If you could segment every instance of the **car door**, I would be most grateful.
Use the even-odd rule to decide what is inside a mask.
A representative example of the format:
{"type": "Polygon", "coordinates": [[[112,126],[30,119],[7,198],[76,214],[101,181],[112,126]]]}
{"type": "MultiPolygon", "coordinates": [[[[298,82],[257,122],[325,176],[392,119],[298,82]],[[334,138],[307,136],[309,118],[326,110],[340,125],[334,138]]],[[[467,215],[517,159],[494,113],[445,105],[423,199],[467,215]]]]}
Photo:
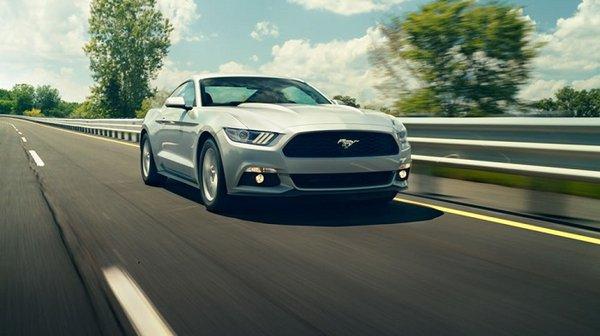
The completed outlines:
{"type": "Polygon", "coordinates": [[[177,148],[177,153],[179,164],[180,173],[184,174],[186,178],[196,182],[196,174],[194,161],[195,159],[195,145],[198,138],[199,127],[199,109],[197,95],[197,89],[195,83],[190,81],[181,94],[184,99],[186,106],[190,106],[190,109],[181,114],[177,124],[179,132],[179,144],[177,148]]]}
{"type": "MultiPolygon", "coordinates": [[[[167,107],[165,105],[157,121],[161,126],[157,134],[158,142],[160,146],[157,156],[159,157],[158,161],[159,169],[164,170],[176,175],[181,175],[182,171],[182,167],[179,148],[181,140],[181,136],[179,126],[179,122],[187,110],[183,108],[167,107]]],[[[169,97],[183,97],[185,91],[191,85],[193,88],[193,82],[189,81],[179,86],[169,97]]]]}

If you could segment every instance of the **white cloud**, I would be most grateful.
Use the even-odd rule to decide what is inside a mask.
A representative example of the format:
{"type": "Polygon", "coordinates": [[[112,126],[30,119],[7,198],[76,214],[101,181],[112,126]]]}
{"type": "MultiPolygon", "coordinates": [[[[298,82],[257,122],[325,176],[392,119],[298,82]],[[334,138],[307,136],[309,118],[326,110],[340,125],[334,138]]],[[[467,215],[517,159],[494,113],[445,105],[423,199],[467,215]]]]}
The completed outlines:
{"type": "Polygon", "coordinates": [[[325,10],[343,15],[351,15],[376,11],[382,11],[390,9],[392,7],[405,1],[406,0],[287,0],[290,2],[300,5],[309,10],[325,10]]]}
{"type": "Polygon", "coordinates": [[[62,98],[68,101],[83,101],[88,93],[87,89],[91,84],[91,79],[86,76],[80,76],[70,67],[51,68],[43,67],[28,67],[16,66],[13,64],[4,64],[0,62],[0,66],[3,70],[0,74],[0,87],[7,88],[11,88],[14,84],[21,83],[27,83],[35,86],[48,84],[59,89],[62,98]]]}
{"type": "Polygon", "coordinates": [[[533,100],[552,96],[556,90],[566,85],[571,85],[579,89],[588,89],[600,86],[600,0],[582,0],[578,7],[577,11],[572,17],[558,19],[554,33],[540,35],[540,40],[546,42],[546,46],[542,49],[541,54],[534,62],[535,66],[534,77],[530,85],[526,86],[520,94],[520,98],[533,100]]]}
{"type": "MultiPolygon", "coordinates": [[[[26,1],[0,1],[0,82],[0,87],[9,88],[18,83],[30,83],[36,85],[50,84],[58,88],[64,99],[82,101],[89,93],[89,87],[92,82],[90,78],[87,59],[82,49],[88,38],[88,24],[90,0],[28,0],[26,1]]],[[[199,17],[196,5],[193,0],[157,0],[158,7],[175,27],[171,39],[174,44],[183,40],[190,41],[197,41],[209,38],[197,32],[193,32],[189,26],[199,17]]]]}
{"type": "Polygon", "coordinates": [[[169,58],[165,58],[164,65],[157,77],[151,84],[159,89],[169,91],[174,89],[185,80],[193,75],[197,74],[197,72],[191,70],[181,69],[169,58]]]}
{"type": "Polygon", "coordinates": [[[230,74],[250,74],[255,72],[256,71],[249,67],[246,67],[248,66],[232,61],[224,64],[220,65],[218,71],[219,73],[230,74]]]}
{"type": "Polygon", "coordinates": [[[565,19],[562,18],[557,21],[556,29],[554,33],[542,36],[547,43],[536,63],[539,68],[544,68],[549,70],[564,71],[574,71],[578,72],[589,71],[600,71],[600,0],[583,0],[574,16],[565,19]]]}
{"type": "Polygon", "coordinates": [[[0,1],[0,65],[0,87],[9,88],[18,83],[28,83],[34,85],[50,84],[58,88],[63,98],[67,100],[82,100],[88,94],[88,87],[91,81],[87,72],[88,63],[82,48],[87,38],[87,33],[89,10],[89,0],[71,2],[56,0],[30,0],[19,2],[0,1]]]}
{"type": "Polygon", "coordinates": [[[563,80],[549,80],[537,79],[522,89],[518,97],[525,100],[533,101],[552,97],[555,92],[565,86],[567,82],[563,80]]]}
{"type": "Polygon", "coordinates": [[[323,90],[329,95],[343,94],[357,97],[362,101],[372,100],[376,95],[374,87],[379,81],[370,68],[367,58],[369,50],[373,43],[382,40],[380,32],[374,28],[370,28],[364,36],[345,41],[336,40],[326,43],[313,44],[308,40],[289,40],[272,48],[273,59],[259,68],[261,73],[301,78],[310,82],[323,90]]]}
{"type": "MultiPolygon", "coordinates": [[[[373,43],[381,41],[382,37],[379,31],[374,28],[369,28],[364,36],[344,41],[335,40],[330,42],[313,44],[308,40],[289,40],[272,48],[272,59],[261,66],[251,66],[233,61],[227,62],[219,66],[217,71],[221,73],[238,74],[246,74],[261,73],[267,75],[276,75],[299,78],[306,80],[331,96],[339,94],[348,95],[356,97],[362,102],[372,101],[378,96],[374,86],[379,84],[379,80],[370,68],[367,58],[368,52],[373,43]]],[[[180,70],[172,61],[168,60],[155,83],[160,88],[172,89],[193,74],[209,73],[206,71],[194,71],[180,70]]]]}
{"type": "Polygon", "coordinates": [[[595,76],[584,80],[577,80],[573,82],[573,87],[580,90],[587,89],[587,90],[591,89],[600,88],[600,74],[595,76]]]}
{"type": "Polygon", "coordinates": [[[254,62],[258,62],[259,60],[259,56],[257,55],[252,55],[250,58],[250,60],[254,62]]]}
{"type": "Polygon", "coordinates": [[[197,42],[205,39],[204,35],[198,32],[194,32],[190,29],[190,25],[201,16],[198,12],[196,3],[192,0],[157,0],[158,7],[165,16],[165,17],[169,19],[174,29],[171,35],[171,40],[174,45],[182,40],[190,42],[197,42]]]}
{"type": "Polygon", "coordinates": [[[274,24],[270,22],[266,21],[261,21],[256,24],[254,29],[250,35],[253,39],[260,41],[264,39],[262,38],[269,37],[279,37],[279,28],[274,24]]]}
{"type": "Polygon", "coordinates": [[[47,59],[59,59],[65,57],[84,57],[82,48],[86,38],[89,1],[73,2],[67,2],[59,0],[29,0],[31,1],[15,2],[1,1],[0,6],[0,54],[3,60],[11,59],[16,60],[30,59],[36,57],[47,59]]]}

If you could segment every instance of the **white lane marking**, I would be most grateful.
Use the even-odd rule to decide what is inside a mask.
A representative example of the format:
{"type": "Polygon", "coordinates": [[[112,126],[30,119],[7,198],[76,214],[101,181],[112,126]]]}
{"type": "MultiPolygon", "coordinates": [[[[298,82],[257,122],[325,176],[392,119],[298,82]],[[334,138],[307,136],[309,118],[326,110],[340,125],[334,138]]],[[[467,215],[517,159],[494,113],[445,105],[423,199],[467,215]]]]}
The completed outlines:
{"type": "Polygon", "coordinates": [[[27,139],[25,137],[21,137],[22,142],[27,143],[27,139]]]}
{"type": "Polygon", "coordinates": [[[23,133],[19,131],[18,132],[19,135],[23,135],[23,133]]]}
{"type": "Polygon", "coordinates": [[[38,166],[42,167],[46,165],[44,163],[43,161],[40,157],[36,152],[35,150],[29,150],[29,152],[31,156],[37,165],[38,166]]]}
{"type": "Polygon", "coordinates": [[[144,336],[149,335],[176,335],[152,304],[144,293],[131,277],[124,271],[115,266],[103,269],[103,273],[112,291],[127,315],[138,335],[144,336]]]}

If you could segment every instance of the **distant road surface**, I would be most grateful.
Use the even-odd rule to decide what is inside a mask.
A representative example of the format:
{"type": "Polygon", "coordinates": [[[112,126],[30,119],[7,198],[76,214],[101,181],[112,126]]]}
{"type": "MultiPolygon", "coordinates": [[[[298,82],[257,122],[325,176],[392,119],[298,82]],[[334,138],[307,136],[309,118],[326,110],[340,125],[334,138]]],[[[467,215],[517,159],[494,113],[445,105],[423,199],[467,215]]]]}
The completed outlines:
{"type": "Polygon", "coordinates": [[[0,335],[27,334],[60,334],[83,335],[155,332],[188,335],[600,335],[600,233],[464,206],[401,194],[389,208],[375,209],[291,202],[247,201],[227,216],[206,212],[195,189],[171,181],[163,188],[146,187],[139,177],[138,147],[134,144],[67,131],[20,120],[0,118],[0,335]]]}

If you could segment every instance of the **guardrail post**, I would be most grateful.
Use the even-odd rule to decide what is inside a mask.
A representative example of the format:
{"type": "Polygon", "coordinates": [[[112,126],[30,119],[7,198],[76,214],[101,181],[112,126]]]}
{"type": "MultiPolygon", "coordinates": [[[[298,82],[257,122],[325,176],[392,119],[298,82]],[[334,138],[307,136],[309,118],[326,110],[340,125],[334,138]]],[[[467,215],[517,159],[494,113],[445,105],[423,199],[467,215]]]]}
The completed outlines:
{"type": "Polygon", "coordinates": [[[539,179],[530,179],[530,190],[525,189],[526,205],[526,210],[530,213],[536,215],[546,215],[549,209],[551,209],[552,214],[559,214],[566,218],[569,211],[569,207],[567,203],[567,196],[562,194],[556,194],[556,197],[544,197],[543,192],[537,190],[544,190],[544,186],[545,182],[539,179]]]}

